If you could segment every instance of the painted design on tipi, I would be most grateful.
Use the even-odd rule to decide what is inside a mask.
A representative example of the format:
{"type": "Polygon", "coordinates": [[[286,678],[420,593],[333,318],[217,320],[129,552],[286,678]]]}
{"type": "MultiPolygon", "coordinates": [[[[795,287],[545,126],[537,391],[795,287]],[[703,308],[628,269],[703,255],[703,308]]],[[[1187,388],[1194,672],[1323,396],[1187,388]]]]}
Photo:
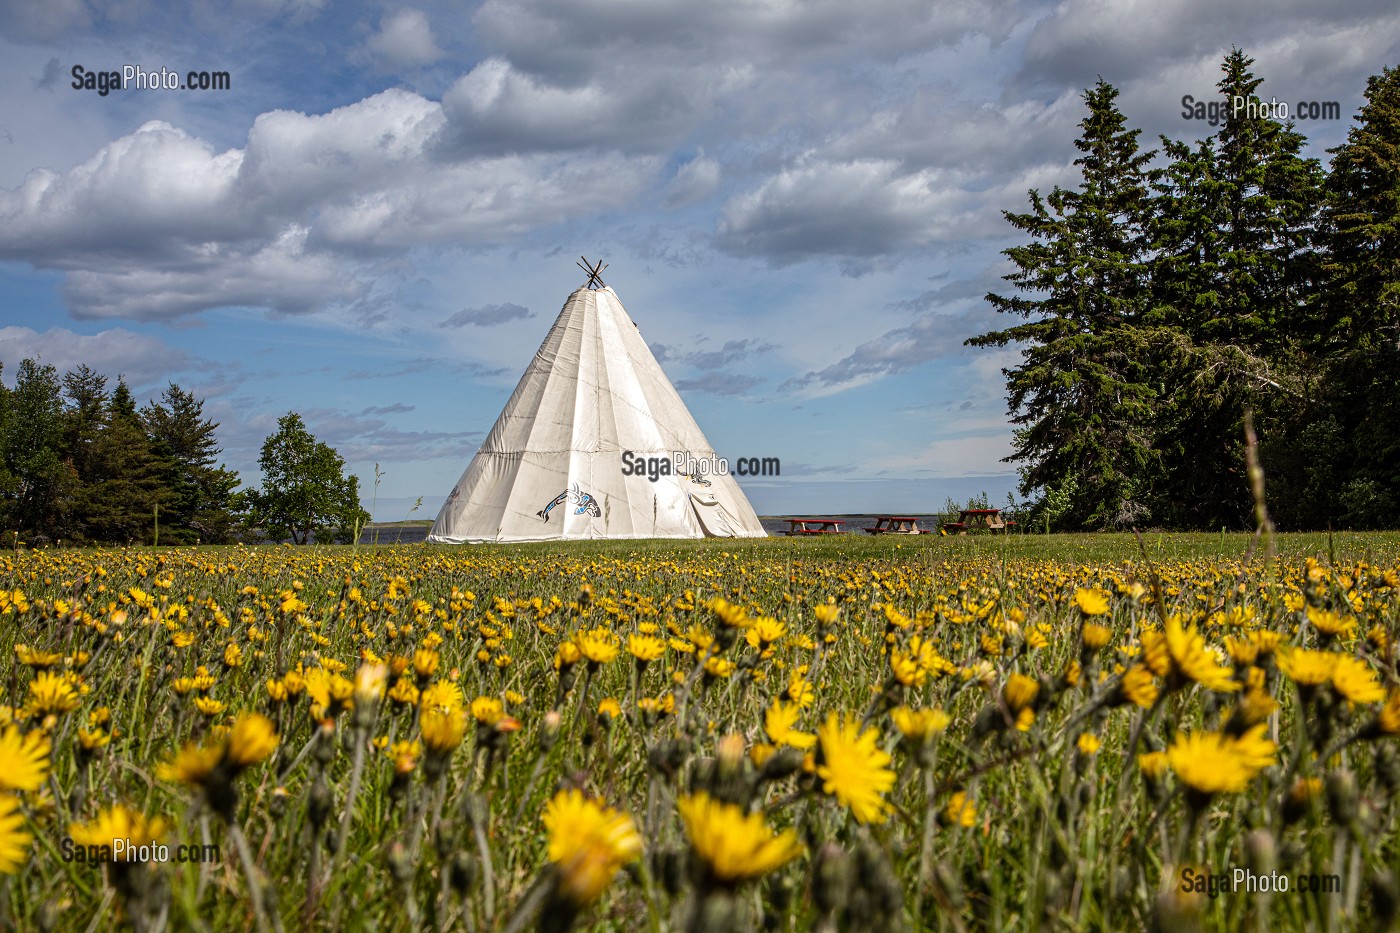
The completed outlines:
{"type": "Polygon", "coordinates": [[[536,513],[544,522],[548,522],[551,510],[566,501],[577,506],[572,514],[576,515],[588,514],[593,517],[598,517],[602,514],[597,501],[590,493],[582,491],[576,482],[567,490],[562,492],[540,511],[536,513]]]}

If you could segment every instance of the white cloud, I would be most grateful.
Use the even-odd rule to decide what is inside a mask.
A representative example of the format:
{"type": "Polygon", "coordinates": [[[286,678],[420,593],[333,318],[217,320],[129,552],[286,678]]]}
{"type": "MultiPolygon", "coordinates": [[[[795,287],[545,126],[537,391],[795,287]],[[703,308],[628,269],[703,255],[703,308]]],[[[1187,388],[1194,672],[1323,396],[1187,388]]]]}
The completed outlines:
{"type": "Polygon", "coordinates": [[[54,366],[61,375],[83,364],[110,377],[109,387],[114,387],[117,375],[123,375],[133,386],[138,388],[162,382],[191,362],[189,355],[158,340],[123,329],[109,329],[90,335],[82,335],[63,328],[53,328],[40,333],[24,326],[0,327],[0,363],[4,364],[6,381],[12,385],[16,368],[21,360],[29,358],[54,366]]]}
{"type": "Polygon", "coordinates": [[[719,187],[722,177],[722,170],[719,162],[701,152],[696,157],[680,166],[666,187],[664,201],[666,208],[679,209],[702,201],[710,197],[719,187]]]}
{"type": "Polygon", "coordinates": [[[371,37],[368,43],[370,49],[393,68],[415,67],[429,64],[441,58],[444,53],[436,44],[426,13],[415,9],[402,9],[384,18],[377,33],[371,37]]]}
{"type": "Polygon", "coordinates": [[[719,248],[737,255],[758,254],[779,265],[817,257],[868,259],[952,236],[967,236],[975,205],[964,193],[947,185],[937,170],[903,172],[897,160],[863,159],[846,162],[819,160],[780,171],[753,190],[734,197],[725,206],[716,237],[719,248]]]}
{"type": "Polygon", "coordinates": [[[274,110],[256,118],[244,148],[220,151],[166,122],[154,121],[105,145],[91,158],[65,173],[36,169],[15,189],[0,192],[0,258],[69,272],[64,292],[77,316],[165,319],[219,306],[241,305],[294,313],[355,299],[368,288],[357,264],[365,254],[400,252],[421,244],[496,244],[508,237],[625,203],[653,182],[658,160],[612,153],[444,158],[434,146],[444,121],[441,105],[408,91],[390,90],[320,116],[274,110]]]}

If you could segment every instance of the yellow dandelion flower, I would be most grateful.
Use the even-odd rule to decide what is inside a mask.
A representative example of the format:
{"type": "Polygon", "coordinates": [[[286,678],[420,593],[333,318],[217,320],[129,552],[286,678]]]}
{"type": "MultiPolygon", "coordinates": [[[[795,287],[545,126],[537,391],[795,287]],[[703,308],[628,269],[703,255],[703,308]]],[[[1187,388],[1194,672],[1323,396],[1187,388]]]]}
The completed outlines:
{"type": "Polygon", "coordinates": [[[450,752],[460,745],[465,735],[466,718],[463,712],[459,710],[444,711],[437,708],[425,708],[420,712],[419,725],[423,743],[428,750],[437,753],[445,753],[450,752]]]}
{"type": "Polygon", "coordinates": [[[975,825],[977,814],[975,803],[964,791],[958,791],[953,794],[945,806],[942,814],[944,822],[949,825],[969,828],[975,825]]]}
{"type": "Polygon", "coordinates": [[[1085,732],[1080,735],[1077,741],[1076,746],[1080,753],[1087,756],[1096,754],[1101,746],[1101,741],[1093,733],[1085,732]]]}
{"type": "Polygon", "coordinates": [[[92,731],[81,728],[76,732],[82,750],[89,753],[95,752],[109,745],[111,740],[111,735],[100,728],[92,731]]]}
{"type": "Polygon", "coordinates": [[[157,766],[157,775],[161,780],[178,782],[193,786],[202,786],[207,783],[222,759],[222,749],[216,746],[204,748],[196,743],[188,743],[172,759],[157,766]]]}
{"type": "Polygon", "coordinates": [[[664,656],[666,644],[662,639],[652,635],[644,635],[633,633],[628,636],[628,651],[640,664],[646,664],[664,656]]]}
{"type": "Polygon", "coordinates": [[[1305,687],[1316,687],[1329,681],[1337,661],[1340,656],[1332,652],[1298,648],[1294,647],[1278,653],[1278,667],[1296,683],[1305,687]]]}
{"type": "Polygon", "coordinates": [[[398,707],[417,705],[419,698],[419,691],[411,679],[402,675],[388,692],[388,698],[398,707]]]}
{"type": "Polygon", "coordinates": [[[817,766],[817,774],[823,781],[823,791],[836,797],[841,804],[848,807],[859,823],[883,822],[888,805],[882,795],[892,788],[896,779],[895,772],[888,767],[890,756],[878,747],[879,733],[872,727],[861,732],[859,718],[832,713],[818,730],[823,762],[817,766]]]}
{"type": "Polygon", "coordinates": [[[1034,678],[1018,673],[1012,673],[1008,679],[1003,690],[1003,697],[1009,709],[1014,713],[1018,713],[1032,705],[1039,693],[1040,685],[1034,678]]]}
{"type": "Polygon", "coordinates": [[[433,710],[443,712],[453,712],[463,710],[466,704],[464,694],[461,688],[457,683],[450,681],[439,681],[426,686],[418,695],[418,704],[422,711],[433,710]]]}
{"type": "Polygon", "coordinates": [[[617,636],[606,627],[597,627],[589,631],[577,633],[574,640],[580,654],[592,665],[601,665],[612,661],[618,654],[617,636]]]}
{"type": "Polygon", "coordinates": [[[892,710],[890,714],[894,724],[905,740],[918,744],[930,741],[945,731],[952,718],[947,713],[938,708],[912,709],[907,706],[901,706],[892,710]]]}
{"type": "Polygon", "coordinates": [[[44,784],[49,774],[51,742],[42,732],[36,730],[23,735],[16,724],[8,724],[0,735],[0,790],[36,791],[44,784]]]}
{"type": "Polygon", "coordinates": [[[227,708],[225,703],[206,696],[199,696],[195,699],[194,704],[198,711],[204,715],[212,717],[221,714],[227,708]]]}
{"type": "Polygon", "coordinates": [[[505,716],[502,701],[493,697],[480,696],[473,700],[470,706],[471,715],[479,723],[489,726],[495,725],[505,716]]]}
{"type": "Polygon", "coordinates": [[[1332,637],[1343,638],[1353,635],[1358,627],[1356,617],[1349,615],[1344,616],[1335,610],[1329,610],[1309,606],[1306,614],[1309,621],[1315,629],[1319,632],[1332,637]]]}
{"type": "Polygon", "coordinates": [[[276,749],[280,739],[271,720],[258,712],[239,716],[228,734],[224,751],[224,763],[235,773],[264,760],[276,749]]]}
{"type": "Polygon", "coordinates": [[[584,907],[598,898],[623,866],[636,859],[642,853],[642,840],[630,816],[584,796],[579,790],[569,789],[556,794],[546,806],[542,819],[548,834],[547,858],[558,867],[560,890],[576,904],[584,907]]]}
{"type": "Polygon", "coordinates": [[[1081,641],[1087,649],[1096,651],[1104,647],[1111,640],[1112,632],[1108,627],[1097,623],[1086,622],[1081,629],[1081,641]]]}
{"type": "Polygon", "coordinates": [[[118,803],[101,811],[97,817],[85,823],[73,822],[69,824],[68,834],[76,845],[84,847],[109,847],[115,860],[133,861],[137,854],[133,849],[158,843],[166,834],[168,826],[165,820],[159,816],[149,818],[143,813],[118,803]],[[115,840],[123,840],[121,852],[115,851],[115,840]]]}
{"type": "Polygon", "coordinates": [[[1087,616],[1105,615],[1109,609],[1110,594],[1104,590],[1096,588],[1089,589],[1081,588],[1074,593],[1074,600],[1081,613],[1087,616]]]}
{"type": "Polygon", "coordinates": [[[1141,753],[1137,756],[1137,763],[1144,776],[1153,781],[1159,780],[1166,774],[1170,765],[1168,754],[1162,750],[1153,752],[1141,753]]]}
{"type": "Polygon", "coordinates": [[[1198,632],[1196,626],[1185,627],[1180,616],[1172,615],[1168,620],[1165,632],[1147,631],[1142,634],[1143,658],[1145,665],[1157,675],[1166,679],[1169,689],[1177,689],[1192,681],[1218,692],[1231,692],[1239,689],[1240,685],[1232,679],[1232,669],[1221,664],[1214,654],[1206,649],[1204,639],[1198,632]]]}
{"type": "Polygon", "coordinates": [[[1267,724],[1260,723],[1238,738],[1215,732],[1200,732],[1178,735],[1167,753],[1169,763],[1181,781],[1198,794],[1241,793],[1260,770],[1275,763],[1276,744],[1263,737],[1267,724]]]}
{"type": "Polygon", "coordinates": [[[24,644],[16,644],[14,649],[19,662],[36,670],[43,670],[58,664],[63,660],[63,654],[55,652],[48,652],[32,648],[24,644]]]}
{"type": "Polygon", "coordinates": [[[705,604],[720,625],[725,627],[742,629],[746,628],[751,624],[751,620],[747,612],[743,607],[732,604],[721,598],[715,598],[705,604]]]}
{"type": "Polygon", "coordinates": [[[695,852],[706,866],[709,876],[721,885],[735,886],[745,881],[762,877],[780,868],[801,855],[804,849],[795,832],[789,828],[774,836],[761,813],[746,814],[740,806],[712,799],[702,792],[680,798],[678,808],[695,852]]]}
{"type": "Polygon", "coordinates": [[[29,683],[29,695],[24,707],[24,715],[28,718],[40,717],[52,713],[67,713],[79,706],[79,696],[69,675],[43,671],[29,683]]]}
{"type": "Polygon", "coordinates": [[[813,734],[800,731],[794,728],[801,713],[801,707],[795,703],[785,703],[781,700],[776,700],[765,712],[765,730],[771,742],[777,745],[787,745],[804,750],[814,747],[817,737],[813,734]]]}
{"type": "Polygon", "coordinates": [[[1334,665],[1331,676],[1332,687],[1342,696],[1352,703],[1366,704],[1383,702],[1386,698],[1386,691],[1379,681],[1376,672],[1362,660],[1354,656],[1339,656],[1334,665]]]}
{"type": "Polygon", "coordinates": [[[1157,701],[1160,691],[1151,671],[1141,665],[1135,665],[1123,674],[1114,701],[1115,705],[1131,704],[1144,708],[1150,708],[1157,701]]]}
{"type": "Polygon", "coordinates": [[[0,794],[0,874],[14,874],[27,862],[32,835],[24,830],[24,819],[19,807],[19,801],[11,794],[0,794]]]}
{"type": "Polygon", "coordinates": [[[1395,735],[1400,734],[1400,688],[1391,688],[1384,705],[1378,713],[1374,725],[1374,729],[1385,735],[1395,735]]]}
{"type": "Polygon", "coordinates": [[[787,633],[787,624],[768,616],[763,616],[755,620],[746,634],[746,638],[751,646],[757,648],[771,644],[785,637],[787,633]]]}

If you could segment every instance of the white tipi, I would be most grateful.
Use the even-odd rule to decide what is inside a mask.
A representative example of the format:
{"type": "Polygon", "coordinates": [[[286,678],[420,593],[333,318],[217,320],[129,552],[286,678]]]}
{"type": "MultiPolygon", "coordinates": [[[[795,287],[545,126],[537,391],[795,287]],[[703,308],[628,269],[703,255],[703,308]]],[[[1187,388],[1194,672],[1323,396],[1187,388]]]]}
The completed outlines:
{"type": "Polygon", "coordinates": [[[589,281],[570,296],[487,437],[440,510],[427,540],[442,543],[610,538],[763,537],[766,532],[731,474],[678,475],[673,468],[675,453],[714,463],[715,454],[614,292],[601,281],[602,262],[588,267],[589,281]],[[650,460],[656,468],[649,474],[635,466],[650,460]],[[664,458],[670,470],[658,468],[664,458]]]}

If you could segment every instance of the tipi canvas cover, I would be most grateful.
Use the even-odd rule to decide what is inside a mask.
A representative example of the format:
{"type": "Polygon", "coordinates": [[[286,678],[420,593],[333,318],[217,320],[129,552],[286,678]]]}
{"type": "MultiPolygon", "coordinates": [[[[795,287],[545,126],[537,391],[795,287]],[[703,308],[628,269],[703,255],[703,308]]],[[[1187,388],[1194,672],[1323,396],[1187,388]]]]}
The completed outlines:
{"type": "Polygon", "coordinates": [[[624,475],[624,452],[631,452],[630,463],[651,458],[672,460],[676,451],[713,462],[715,454],[614,292],[590,269],[590,284],[572,293],[481,447],[444,503],[427,540],[445,543],[620,538],[762,537],[766,533],[732,475],[660,475],[654,482],[646,475],[624,475]]]}

